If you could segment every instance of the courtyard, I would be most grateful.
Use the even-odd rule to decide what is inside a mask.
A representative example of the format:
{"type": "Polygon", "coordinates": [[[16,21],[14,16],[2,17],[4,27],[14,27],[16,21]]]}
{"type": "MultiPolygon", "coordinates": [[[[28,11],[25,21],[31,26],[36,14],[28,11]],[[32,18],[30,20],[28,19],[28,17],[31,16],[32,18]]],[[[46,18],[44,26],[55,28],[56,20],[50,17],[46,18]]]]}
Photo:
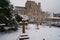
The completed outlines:
{"type": "MultiPolygon", "coordinates": [[[[38,28],[37,30],[37,25],[35,24],[29,24],[26,26],[26,30],[25,30],[27,35],[29,36],[29,39],[26,40],[44,40],[42,39],[49,40],[60,40],[60,28],[56,27],[51,27],[43,25],[38,25],[39,30],[38,28]]],[[[19,38],[22,33],[22,28],[21,27],[16,31],[15,31],[8,33],[0,33],[0,40],[19,40],[19,38]]]]}

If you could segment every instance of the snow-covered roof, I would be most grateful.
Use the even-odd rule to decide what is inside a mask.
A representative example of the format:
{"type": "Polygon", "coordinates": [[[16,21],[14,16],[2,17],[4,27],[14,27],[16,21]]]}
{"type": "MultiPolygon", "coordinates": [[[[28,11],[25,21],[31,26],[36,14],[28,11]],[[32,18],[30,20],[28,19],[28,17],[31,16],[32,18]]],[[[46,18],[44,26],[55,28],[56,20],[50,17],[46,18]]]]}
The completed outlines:
{"type": "MultiPolygon", "coordinates": [[[[51,18],[51,19],[60,19],[60,17],[48,17],[48,18],[51,18]]],[[[47,18],[47,17],[46,17],[47,18]]]]}
{"type": "Polygon", "coordinates": [[[28,20],[30,18],[26,15],[17,14],[20,15],[24,20],[28,20]]]}

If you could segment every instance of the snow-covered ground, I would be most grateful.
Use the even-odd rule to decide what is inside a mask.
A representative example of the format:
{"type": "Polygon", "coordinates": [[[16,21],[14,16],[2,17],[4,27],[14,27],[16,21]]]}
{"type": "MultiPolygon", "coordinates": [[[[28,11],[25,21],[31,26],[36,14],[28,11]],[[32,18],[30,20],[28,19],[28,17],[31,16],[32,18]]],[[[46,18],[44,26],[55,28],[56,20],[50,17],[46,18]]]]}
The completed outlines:
{"type": "Polygon", "coordinates": [[[0,33],[0,40],[17,40],[18,37],[20,33],[18,30],[17,32],[7,33],[0,33]]]}
{"type": "MultiPolygon", "coordinates": [[[[51,27],[51,28],[48,26],[41,25],[43,26],[39,25],[39,27],[38,25],[39,29],[35,29],[37,28],[37,25],[33,24],[28,24],[26,31],[26,32],[30,38],[30,39],[27,40],[43,40],[44,37],[45,39],[46,40],[60,40],[60,28],[51,27]]],[[[2,33],[4,34],[0,33],[0,40],[17,40],[20,35],[21,33],[22,35],[21,30],[20,28],[18,31],[10,33],[2,33]]]]}

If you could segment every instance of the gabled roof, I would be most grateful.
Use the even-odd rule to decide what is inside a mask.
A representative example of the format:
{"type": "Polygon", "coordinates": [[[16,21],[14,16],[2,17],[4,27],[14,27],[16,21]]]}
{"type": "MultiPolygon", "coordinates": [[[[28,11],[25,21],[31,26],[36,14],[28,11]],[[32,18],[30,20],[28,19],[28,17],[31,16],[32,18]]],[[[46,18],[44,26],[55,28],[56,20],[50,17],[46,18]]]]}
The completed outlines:
{"type": "Polygon", "coordinates": [[[25,7],[17,6],[14,7],[16,8],[20,8],[25,9],[25,7]]]}

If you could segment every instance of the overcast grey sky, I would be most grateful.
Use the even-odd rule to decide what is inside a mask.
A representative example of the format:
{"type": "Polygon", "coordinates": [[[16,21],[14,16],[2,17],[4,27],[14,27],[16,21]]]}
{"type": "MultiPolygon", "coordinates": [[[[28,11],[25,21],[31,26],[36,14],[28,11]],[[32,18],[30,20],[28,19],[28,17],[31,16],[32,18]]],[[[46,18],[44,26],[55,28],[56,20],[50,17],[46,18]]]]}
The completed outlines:
{"type": "MultiPolygon", "coordinates": [[[[32,0],[38,3],[39,2],[41,2],[41,8],[43,11],[47,11],[52,12],[60,13],[60,0],[32,0]]],[[[27,0],[10,0],[13,5],[16,6],[25,6],[25,4],[27,0]]]]}

